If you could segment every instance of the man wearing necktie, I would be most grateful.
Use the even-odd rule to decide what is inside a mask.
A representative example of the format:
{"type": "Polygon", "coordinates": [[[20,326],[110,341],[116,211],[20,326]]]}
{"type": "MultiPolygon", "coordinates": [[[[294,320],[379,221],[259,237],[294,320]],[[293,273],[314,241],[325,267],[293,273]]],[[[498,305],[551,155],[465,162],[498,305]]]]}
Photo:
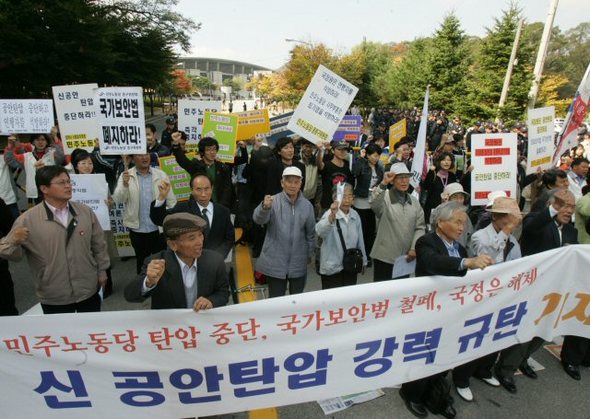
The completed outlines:
{"type": "MultiPolygon", "coordinates": [[[[458,202],[450,201],[439,206],[432,222],[436,229],[419,238],[416,244],[416,250],[417,260],[415,273],[417,277],[438,275],[447,276],[465,276],[468,269],[483,269],[493,263],[493,259],[486,255],[481,255],[473,257],[467,257],[467,251],[458,241],[463,232],[467,216],[465,207],[458,202]]],[[[432,409],[427,396],[438,380],[445,380],[446,372],[402,384],[400,393],[409,411],[417,417],[427,417],[426,407],[432,409]]],[[[439,413],[448,418],[453,418],[456,414],[449,394],[449,401],[444,412],[439,413]]]]}
{"type": "Polygon", "coordinates": [[[162,185],[158,199],[152,202],[150,209],[150,219],[157,225],[162,225],[164,219],[166,215],[184,212],[196,215],[202,218],[205,222],[204,233],[205,237],[204,248],[216,251],[225,259],[232,248],[234,244],[235,238],[234,227],[231,221],[229,209],[219,204],[212,202],[212,181],[204,174],[198,174],[193,176],[190,183],[191,189],[191,195],[188,201],[178,203],[172,208],[167,210],[165,204],[165,198],[171,185],[162,185]]]}
{"type": "Polygon", "coordinates": [[[151,296],[153,309],[192,308],[196,311],[227,305],[229,293],[226,270],[222,257],[216,252],[203,248],[205,221],[196,215],[185,213],[170,214],[164,219],[163,226],[164,234],[167,240],[168,249],[148,257],[145,261],[141,272],[136,279],[131,281],[125,289],[125,297],[128,302],[140,302],[151,296]]]}

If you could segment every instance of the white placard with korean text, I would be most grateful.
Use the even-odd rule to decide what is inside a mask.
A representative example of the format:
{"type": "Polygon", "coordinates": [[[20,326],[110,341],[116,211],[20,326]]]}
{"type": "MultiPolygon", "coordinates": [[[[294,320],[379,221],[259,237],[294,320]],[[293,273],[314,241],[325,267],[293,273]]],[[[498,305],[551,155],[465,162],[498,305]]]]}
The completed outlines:
{"type": "Polygon", "coordinates": [[[287,126],[288,129],[314,143],[330,141],[337,129],[351,103],[358,92],[358,88],[324,66],[320,65],[313,77],[287,126]]]}
{"type": "Polygon", "coordinates": [[[70,176],[72,183],[72,200],[76,202],[82,203],[90,207],[95,213],[103,230],[111,230],[111,225],[109,215],[109,211],[107,203],[108,197],[108,185],[104,174],[72,174],[70,176]]]}
{"type": "Polygon", "coordinates": [[[472,151],[471,162],[473,169],[471,173],[471,206],[487,205],[487,196],[491,191],[504,190],[509,197],[517,199],[517,135],[513,133],[490,133],[488,134],[474,134],[471,138],[472,151]]]}
{"type": "Polygon", "coordinates": [[[53,95],[62,142],[65,154],[69,155],[75,148],[81,148],[90,151],[94,148],[98,134],[98,128],[94,103],[94,92],[99,86],[95,83],[88,84],[61,86],[52,86],[53,95]]]}
{"type": "Polygon", "coordinates": [[[536,109],[529,109],[527,122],[528,130],[528,150],[526,174],[535,173],[538,169],[545,170],[553,167],[553,157],[555,150],[555,145],[553,140],[554,128],[555,108],[552,106],[536,109]]]}
{"type": "Polygon", "coordinates": [[[204,114],[206,111],[213,112],[220,112],[222,107],[221,101],[209,101],[185,99],[178,99],[178,129],[185,132],[187,135],[186,152],[193,152],[197,151],[197,145],[201,138],[202,134],[203,120],[204,114]]]}
{"type": "Polygon", "coordinates": [[[20,418],[140,417],[145,419],[205,416],[306,402],[397,385],[448,370],[537,336],[549,341],[560,335],[590,336],[587,324],[590,286],[583,275],[566,275],[562,272],[582,272],[590,263],[590,245],[572,245],[467,273],[465,277],[422,277],[358,285],[239,304],[196,313],[186,309],[41,315],[0,317],[0,403],[5,417],[20,418]]]}
{"type": "Polygon", "coordinates": [[[53,104],[51,99],[0,99],[0,135],[17,134],[33,134],[38,133],[49,134],[54,124],[55,119],[53,109],[53,104]]]}
{"type": "Polygon", "coordinates": [[[110,228],[112,232],[119,257],[132,257],[136,255],[130,241],[128,228],[124,225],[123,218],[125,211],[125,203],[114,203],[113,207],[110,210],[110,228]]]}
{"type": "Polygon", "coordinates": [[[94,99],[95,110],[97,115],[100,152],[104,155],[119,155],[144,154],[147,150],[143,95],[143,89],[139,87],[110,87],[96,89],[94,99]]]}

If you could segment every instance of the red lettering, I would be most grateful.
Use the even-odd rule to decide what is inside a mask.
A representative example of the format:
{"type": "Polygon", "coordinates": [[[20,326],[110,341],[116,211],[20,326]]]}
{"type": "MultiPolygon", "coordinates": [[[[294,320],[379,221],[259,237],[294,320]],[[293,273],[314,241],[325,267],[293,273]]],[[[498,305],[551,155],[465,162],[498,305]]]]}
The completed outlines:
{"type": "Polygon", "coordinates": [[[485,146],[501,146],[502,144],[502,138],[486,138],[485,141],[485,146]]]}
{"type": "Polygon", "coordinates": [[[502,157],[489,157],[484,159],[484,164],[487,165],[501,165],[502,163],[502,157]]]}

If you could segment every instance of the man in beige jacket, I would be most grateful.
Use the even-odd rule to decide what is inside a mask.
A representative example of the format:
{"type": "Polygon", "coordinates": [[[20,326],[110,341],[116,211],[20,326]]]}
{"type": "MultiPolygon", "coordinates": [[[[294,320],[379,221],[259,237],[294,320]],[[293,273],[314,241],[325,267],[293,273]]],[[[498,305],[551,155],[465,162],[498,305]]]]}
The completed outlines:
{"type": "Polygon", "coordinates": [[[383,179],[379,186],[374,188],[371,195],[371,207],[379,220],[376,238],[370,255],[374,264],[374,281],[380,281],[392,279],[393,267],[396,258],[404,255],[409,263],[416,258],[415,244],[419,237],[424,236],[426,227],[423,210],[417,199],[408,193],[410,176],[407,166],[403,163],[394,163],[388,172],[384,173],[383,179]]]}
{"type": "Polygon", "coordinates": [[[37,171],[35,180],[43,201],[24,213],[17,219],[8,235],[0,240],[0,256],[9,260],[19,261],[26,254],[34,278],[36,293],[45,314],[100,311],[101,301],[98,291],[107,281],[106,269],[111,266],[102,229],[94,212],[86,205],[71,201],[72,189],[70,178],[65,168],[58,166],[45,166],[37,171]]]}

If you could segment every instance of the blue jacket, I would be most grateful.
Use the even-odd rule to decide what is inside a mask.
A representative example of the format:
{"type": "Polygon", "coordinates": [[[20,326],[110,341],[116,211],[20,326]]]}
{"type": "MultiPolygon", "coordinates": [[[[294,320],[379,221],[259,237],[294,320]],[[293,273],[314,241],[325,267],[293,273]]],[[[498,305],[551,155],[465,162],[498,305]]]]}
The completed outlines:
{"type": "Polygon", "coordinates": [[[308,260],[313,254],[315,238],[315,217],[312,205],[300,192],[294,204],[283,191],[273,196],[273,200],[271,208],[267,210],[262,207],[262,203],[254,210],[253,221],[260,225],[267,225],[266,237],[263,246],[256,268],[260,272],[268,276],[276,278],[295,278],[304,277],[307,273],[307,266],[308,260]]]}

